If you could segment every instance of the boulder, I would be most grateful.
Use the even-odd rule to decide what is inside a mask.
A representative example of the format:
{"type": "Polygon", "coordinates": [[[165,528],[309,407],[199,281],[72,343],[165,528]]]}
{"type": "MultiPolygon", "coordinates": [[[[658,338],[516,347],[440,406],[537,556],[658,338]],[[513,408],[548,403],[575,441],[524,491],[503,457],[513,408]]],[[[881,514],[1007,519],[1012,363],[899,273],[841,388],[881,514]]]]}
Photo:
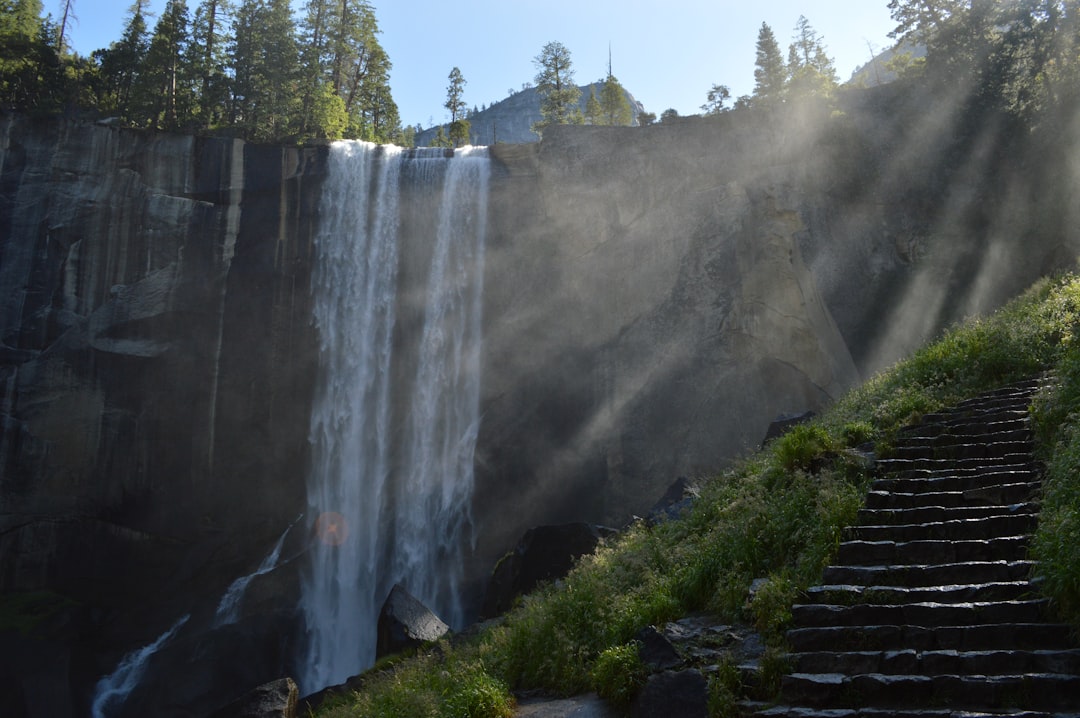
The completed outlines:
{"type": "Polygon", "coordinates": [[[700,671],[691,669],[683,671],[665,671],[651,675],[631,707],[631,718],[660,718],[668,716],[678,716],[682,718],[708,718],[708,685],[705,677],[700,671]]]}
{"type": "Polygon", "coordinates": [[[778,415],[769,425],[762,443],[763,447],[771,441],[784,435],[797,425],[808,422],[818,415],[813,411],[806,411],[801,413],[785,414],[778,415]]]}
{"type": "Polygon", "coordinates": [[[411,649],[439,639],[449,631],[449,627],[422,603],[398,583],[392,589],[382,608],[378,621],[376,654],[377,658],[411,649]]]}
{"type": "Polygon", "coordinates": [[[295,718],[297,714],[297,707],[299,692],[297,684],[288,676],[259,686],[227,706],[213,713],[211,718],[295,718]]]}
{"type": "Polygon", "coordinates": [[[635,634],[635,639],[639,644],[638,653],[641,661],[653,671],[671,669],[681,665],[683,661],[670,640],[653,626],[648,626],[635,634]]]}
{"type": "Polygon", "coordinates": [[[500,615],[510,608],[515,598],[534,589],[540,582],[554,580],[564,577],[570,570],[578,558],[594,551],[602,535],[600,527],[584,523],[570,523],[561,525],[538,526],[528,530],[523,536],[513,551],[505,555],[497,564],[489,581],[482,610],[482,616],[489,618],[500,615]]]}
{"type": "Polygon", "coordinates": [[[696,489],[690,485],[689,480],[684,476],[675,480],[669,487],[664,494],[652,507],[646,517],[647,522],[653,525],[677,518],[685,511],[689,509],[698,496],[696,489]]]}

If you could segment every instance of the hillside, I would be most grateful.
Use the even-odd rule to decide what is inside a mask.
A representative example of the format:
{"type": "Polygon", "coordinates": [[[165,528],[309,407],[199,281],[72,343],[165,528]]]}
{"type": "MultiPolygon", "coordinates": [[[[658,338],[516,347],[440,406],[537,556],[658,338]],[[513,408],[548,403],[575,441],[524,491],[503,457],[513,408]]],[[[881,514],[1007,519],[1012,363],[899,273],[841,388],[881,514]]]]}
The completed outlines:
{"type": "Polygon", "coordinates": [[[350,697],[332,700],[319,715],[338,717],[397,715],[402,711],[446,715],[509,716],[512,700],[508,692],[540,689],[561,696],[593,689],[614,702],[628,702],[642,684],[644,667],[638,657],[638,630],[705,610],[727,623],[753,625],[768,645],[761,660],[761,683],[754,686],[721,666],[710,680],[710,714],[728,716],[748,690],[768,696],[783,669],[783,630],[791,621],[790,605],[832,559],[843,528],[854,521],[875,471],[865,456],[889,456],[900,428],[921,417],[1001,385],[1049,371],[1054,378],[1035,399],[1038,438],[1045,456],[1053,456],[1045,483],[1045,502],[1034,549],[1046,591],[1065,619],[1080,627],[1080,591],[1074,577],[1080,554],[1075,517],[1080,506],[1075,467],[1080,456],[1080,434],[1074,412],[1080,408],[1080,355],[1073,344],[1080,336],[1080,277],[1043,281],[990,318],[966,323],[842,399],[820,419],[802,425],[725,473],[704,480],[693,508],[678,519],[657,525],[639,521],[580,562],[566,580],[528,597],[502,621],[467,639],[373,673],[353,685],[364,687],[350,697]]]}
{"type": "MultiPolygon", "coordinates": [[[[492,145],[500,143],[517,144],[538,142],[540,137],[531,131],[532,124],[542,119],[540,108],[540,98],[535,87],[528,87],[469,116],[471,145],[492,145]]],[[[581,95],[579,105],[583,113],[592,90],[599,95],[602,80],[590,85],[580,85],[581,95]]],[[[415,140],[417,146],[427,146],[435,137],[439,124],[418,133],[415,140]]],[[[631,108],[634,127],[638,124],[637,116],[646,108],[627,91],[626,96],[631,108]]],[[[445,133],[446,125],[441,125],[445,133]]]]}

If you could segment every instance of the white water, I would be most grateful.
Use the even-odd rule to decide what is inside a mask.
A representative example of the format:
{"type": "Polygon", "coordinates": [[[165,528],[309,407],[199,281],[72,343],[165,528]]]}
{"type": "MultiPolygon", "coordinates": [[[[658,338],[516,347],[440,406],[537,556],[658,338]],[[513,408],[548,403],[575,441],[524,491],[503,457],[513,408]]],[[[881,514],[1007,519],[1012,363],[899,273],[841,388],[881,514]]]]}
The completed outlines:
{"type": "Polygon", "coordinates": [[[460,597],[463,551],[470,547],[474,449],[478,426],[480,320],[489,163],[485,149],[465,148],[446,159],[442,150],[409,151],[355,142],[332,145],[329,175],[324,186],[313,295],[320,345],[320,370],[311,422],[312,467],[308,485],[310,516],[323,540],[315,542],[301,600],[310,642],[300,668],[301,691],[310,692],[344,680],[374,663],[377,611],[393,584],[401,583],[452,626],[464,620],[460,597]],[[411,193],[408,207],[402,207],[402,190],[411,193]]]}
{"type": "Polygon", "coordinates": [[[214,626],[224,626],[239,621],[241,602],[248,586],[254,578],[270,572],[278,566],[282,549],[286,538],[293,527],[299,520],[299,518],[288,526],[279,538],[270,552],[253,572],[237,579],[229,586],[223,595],[215,612],[214,626]]]}
{"type": "Polygon", "coordinates": [[[148,659],[170,641],[176,633],[189,619],[191,615],[185,615],[152,643],[125,656],[111,674],[101,679],[96,686],[91,708],[93,718],[106,718],[112,711],[111,709],[120,707],[140,680],[145,670],[148,659]]]}

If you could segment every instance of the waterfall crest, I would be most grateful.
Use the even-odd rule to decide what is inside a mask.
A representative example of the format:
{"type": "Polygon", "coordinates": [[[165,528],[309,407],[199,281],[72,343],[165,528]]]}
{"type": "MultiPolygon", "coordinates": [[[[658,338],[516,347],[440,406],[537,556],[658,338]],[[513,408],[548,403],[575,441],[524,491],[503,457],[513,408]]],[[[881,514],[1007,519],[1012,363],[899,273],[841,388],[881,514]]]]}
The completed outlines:
{"type": "Polygon", "coordinates": [[[309,643],[299,668],[301,690],[309,692],[345,680],[374,662],[377,612],[393,584],[400,583],[453,626],[465,619],[460,594],[464,551],[470,547],[474,449],[478,427],[482,281],[489,161],[485,148],[408,150],[359,142],[334,143],[321,206],[313,283],[314,313],[320,341],[320,368],[311,420],[312,465],[308,481],[309,512],[316,537],[301,597],[309,643]]]}

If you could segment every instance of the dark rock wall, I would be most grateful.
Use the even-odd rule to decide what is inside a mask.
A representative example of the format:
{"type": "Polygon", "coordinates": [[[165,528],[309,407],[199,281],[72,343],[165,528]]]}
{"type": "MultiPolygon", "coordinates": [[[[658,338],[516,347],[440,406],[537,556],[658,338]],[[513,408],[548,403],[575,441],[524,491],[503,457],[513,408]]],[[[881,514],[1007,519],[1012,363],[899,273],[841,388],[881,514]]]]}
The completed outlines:
{"type": "MultiPolygon", "coordinates": [[[[308,406],[316,355],[309,308],[308,261],[324,162],[321,150],[246,145],[239,141],[173,136],[4,116],[0,118],[0,460],[0,594],[46,590],[70,596],[84,609],[68,630],[105,653],[145,643],[199,599],[215,595],[304,508],[308,406]]],[[[90,662],[88,675],[110,669],[90,662]]]]}

